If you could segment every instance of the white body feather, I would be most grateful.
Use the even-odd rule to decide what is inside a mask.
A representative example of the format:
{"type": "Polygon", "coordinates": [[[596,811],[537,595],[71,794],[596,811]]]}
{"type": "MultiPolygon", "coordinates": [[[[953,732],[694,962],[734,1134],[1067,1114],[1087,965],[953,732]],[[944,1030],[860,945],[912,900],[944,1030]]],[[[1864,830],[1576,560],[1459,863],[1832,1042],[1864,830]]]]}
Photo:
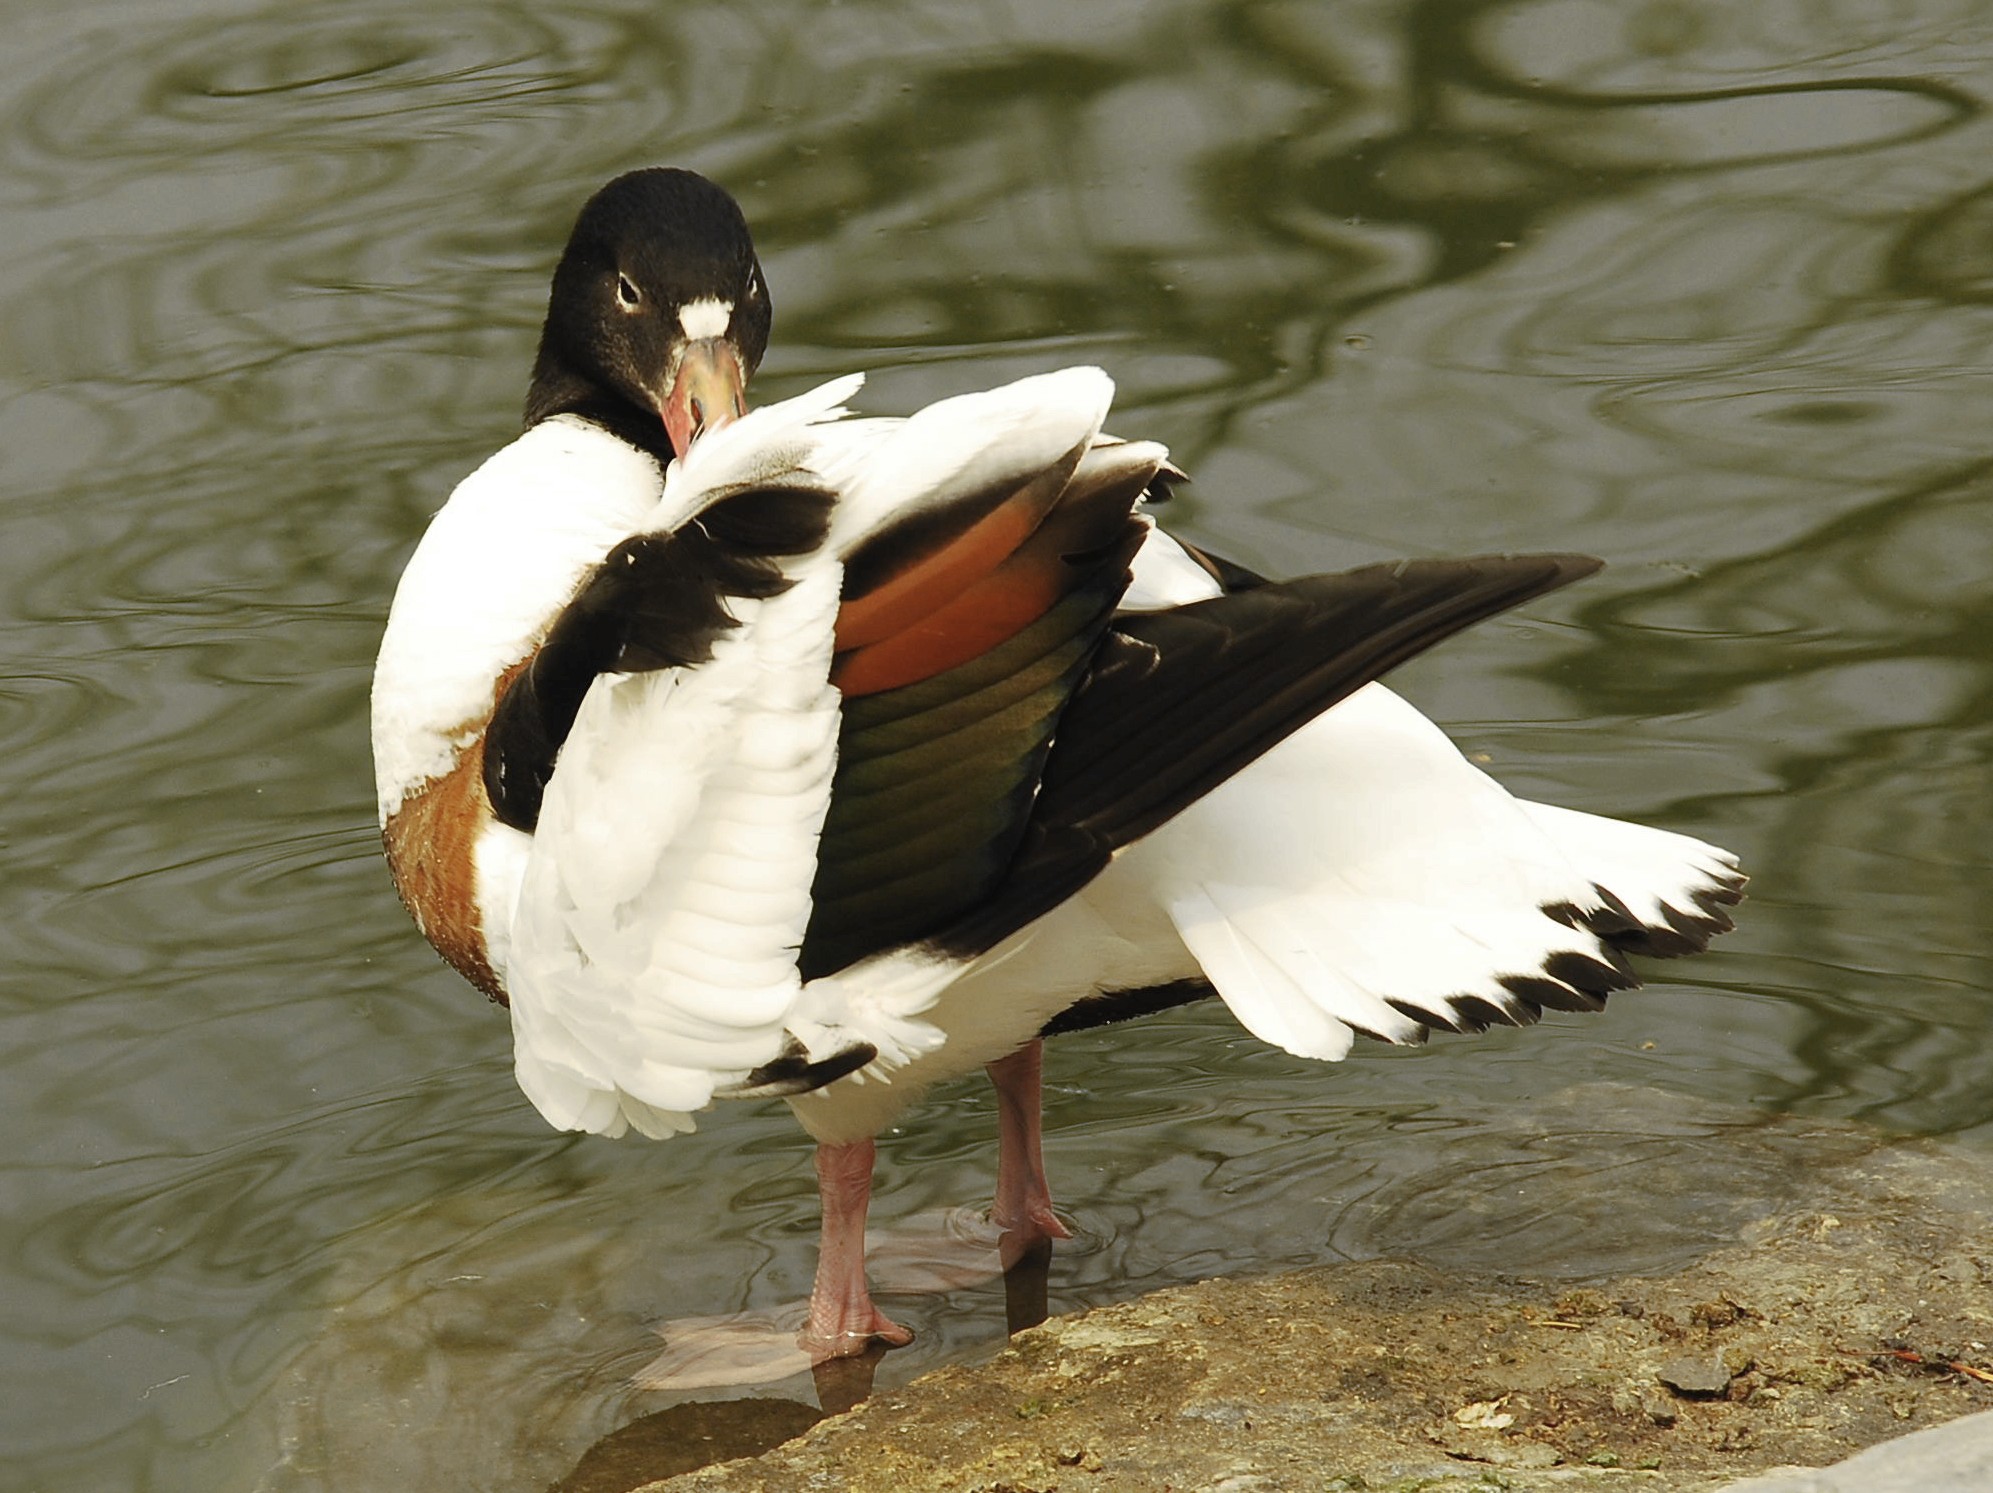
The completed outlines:
{"type": "Polygon", "coordinates": [[[372,730],[380,819],[384,825],[408,791],[450,769],[491,707],[494,679],[532,651],[551,616],[610,547],[635,532],[663,495],[663,476],[654,458],[589,423],[563,415],[534,426],[465,478],[433,520],[401,577],[377,662],[372,699],[372,730]]]}
{"type": "MultiPolygon", "coordinates": [[[[1691,838],[1520,801],[1465,761],[1439,729],[1379,684],[1366,687],[1120,855],[1087,889],[982,957],[963,964],[917,950],[892,950],[805,986],[795,971],[835,761],[838,697],[828,680],[843,553],[908,508],[1038,471],[1096,438],[1112,387],[1098,370],[1074,369],[936,405],[907,421],[838,420],[855,378],[761,410],[701,440],[664,483],[648,457],[574,421],[538,426],[462,484],[417,551],[396,601],[375,690],[375,744],[384,820],[415,786],[449,768],[498,671],[524,657],[591,564],[632,532],[672,529],[730,490],[787,482],[827,485],[840,495],[827,544],[789,567],[795,586],[769,602],[733,602],[738,622],[700,668],[598,679],[564,747],[532,837],[492,823],[478,847],[478,892],[487,949],[511,996],[520,1084],[550,1122],[563,1128],[660,1135],[691,1128],[690,1113],[797,1037],[814,1057],[863,1040],[880,1051],[868,1069],[790,1102],[818,1139],[851,1140],[883,1130],[929,1086],[1011,1052],[1077,999],[1202,975],[1255,1035],[1295,1053],[1332,1060],[1348,1052],[1354,1029],[1411,1041],[1419,1028],[1392,1000],[1449,1018],[1463,995],[1515,1010],[1501,975],[1535,974],[1556,953],[1602,954],[1597,938],[1546,916],[1545,905],[1598,908],[1603,885],[1643,917],[1686,908],[1735,861],[1691,838]]],[[[1127,609],[1174,605],[1218,594],[1217,584],[1168,537],[1153,532],[1137,558],[1127,609]]]]}

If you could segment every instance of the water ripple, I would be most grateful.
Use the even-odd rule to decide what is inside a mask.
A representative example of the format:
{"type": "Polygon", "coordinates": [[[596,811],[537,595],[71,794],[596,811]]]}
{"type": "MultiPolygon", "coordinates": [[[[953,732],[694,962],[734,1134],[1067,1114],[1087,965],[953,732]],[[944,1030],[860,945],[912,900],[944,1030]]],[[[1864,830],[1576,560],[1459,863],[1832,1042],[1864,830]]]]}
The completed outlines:
{"type": "Polygon", "coordinates": [[[1982,187],[1937,209],[1907,231],[1897,248],[1894,267],[1898,277],[1911,288],[1955,303],[1993,303],[1993,187],[1982,187]]]}
{"type": "MultiPolygon", "coordinates": [[[[161,161],[182,169],[197,157],[266,157],[350,145],[355,125],[387,125],[393,140],[424,140],[433,115],[449,119],[451,137],[481,121],[504,122],[519,102],[572,94],[617,72],[633,26],[612,13],[571,6],[550,13],[520,6],[451,5],[412,12],[403,7],[359,4],[305,16],[267,12],[227,20],[120,26],[115,34],[101,33],[38,76],[9,107],[24,124],[16,140],[18,172],[47,182],[85,167],[93,184],[132,176],[161,161]]],[[[341,148],[336,153],[356,168],[364,163],[341,148]]],[[[652,63],[665,54],[647,48],[652,63]]]]}
{"type": "MultiPolygon", "coordinates": [[[[1,1443],[50,1486],[544,1486],[591,1437],[651,1407],[627,1387],[660,1319],[777,1304],[808,1289],[814,1208],[806,1146],[781,1110],[732,1109],[669,1148],[580,1144],[546,1134],[510,1083],[507,1029],[411,933],[378,864],[364,726],[367,671],[393,575],[443,492],[514,427],[551,259],[583,189],[628,165],[673,159],[723,175],[759,225],[779,318],[768,391],[871,362],[881,409],[1084,358],[1115,373],[1122,429],[1166,436],[1198,473],[1174,521],[1243,560],[1292,571],[1420,550],[1596,546],[1616,567],[1594,587],[1478,632],[1412,673],[1418,698],[1532,792],[1734,839],[1762,873],[1734,948],[1586,1020],[1321,1068],[1260,1048],[1211,1006],[1063,1044],[1051,1057],[1050,1161],[1086,1244],[1060,1256],[1053,1305],[1072,1308],[1200,1274],[1411,1249],[1465,1268],[1667,1266],[1777,1202],[1795,1171],[1863,1140],[1759,1122],[1777,1104],[1937,1132],[1987,1120],[1984,759],[1989,748],[1984,423],[1956,371],[1986,364],[1989,250],[1983,6],[1529,0],[1411,5],[966,3],[326,7],[182,0],[143,13],[30,6],[0,90],[0,445],[5,447],[0,770],[8,859],[0,1072],[14,1145],[0,1171],[1,1443]],[[1624,1202],[1659,1179],[1681,1195],[1670,1218],[1624,1202]],[[1580,1070],[1629,1087],[1564,1093],[1557,1075],[1580,1070]]],[[[995,1117],[981,1087],[950,1088],[883,1142],[877,1217],[887,1226],[987,1195],[995,1117]]],[[[993,1346],[1003,1302],[987,1288],[909,1305],[922,1338],[886,1379],[993,1346]]]]}

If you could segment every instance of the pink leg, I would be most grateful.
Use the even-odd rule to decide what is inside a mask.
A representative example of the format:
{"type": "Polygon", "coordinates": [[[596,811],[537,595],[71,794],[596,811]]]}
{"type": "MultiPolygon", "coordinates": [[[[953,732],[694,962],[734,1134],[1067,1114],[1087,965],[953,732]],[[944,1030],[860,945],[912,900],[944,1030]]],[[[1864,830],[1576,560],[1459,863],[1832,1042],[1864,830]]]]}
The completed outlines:
{"type": "Polygon", "coordinates": [[[1072,1237],[1054,1213],[1042,1157],[1041,1105],[1042,1041],[1035,1039],[1020,1050],[986,1067],[997,1092],[999,1116],[999,1158],[993,1220],[1002,1232],[1000,1250],[1006,1269],[1038,1242],[1072,1237]]]}
{"type": "Polygon", "coordinates": [[[873,1140],[844,1144],[819,1144],[816,1155],[822,1207],[820,1251],[807,1322],[797,1341],[815,1362],[863,1354],[875,1336],[893,1347],[910,1343],[913,1333],[889,1320],[871,1301],[865,1270],[865,1227],[875,1152],[873,1140]]]}

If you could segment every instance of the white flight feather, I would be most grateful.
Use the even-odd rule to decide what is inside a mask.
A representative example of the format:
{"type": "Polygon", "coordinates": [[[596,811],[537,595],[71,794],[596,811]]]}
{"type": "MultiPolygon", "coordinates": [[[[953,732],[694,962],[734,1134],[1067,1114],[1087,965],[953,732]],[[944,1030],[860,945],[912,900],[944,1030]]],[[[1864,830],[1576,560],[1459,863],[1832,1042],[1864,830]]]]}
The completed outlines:
{"type": "Polygon", "coordinates": [[[942,400],[893,425],[870,422],[847,441],[839,429],[830,430],[812,460],[841,495],[831,540],[843,552],[890,521],[991,489],[1022,483],[1069,458],[1093,440],[1110,405],[1114,386],[1102,370],[1082,366],[1025,378],[998,389],[942,400]]]}
{"type": "MultiPolygon", "coordinates": [[[[714,640],[712,661],[697,668],[602,676],[588,691],[550,781],[519,890],[505,973],[513,1011],[517,1071],[523,1089],[552,1124],[618,1133],[629,1124],[648,1132],[685,1129],[719,1086],[778,1056],[800,985],[794,958],[808,920],[816,844],[835,766],[837,698],[827,679],[842,566],[816,553],[789,562],[790,590],[764,601],[730,600],[737,625],[714,640]]],[[[857,380],[846,379],[755,414],[706,438],[671,473],[643,528],[672,529],[715,500],[748,487],[816,483],[805,463],[810,424],[834,418],[857,380]]]]}
{"type": "Polygon", "coordinates": [[[584,700],[547,791],[525,874],[506,975],[514,1016],[518,1075],[525,1092],[554,1124],[616,1130],[663,1113],[677,1129],[721,1087],[782,1053],[785,1024],[802,988],[794,959],[808,921],[816,844],[835,766],[837,698],[827,679],[841,568],[830,556],[807,557],[791,590],[763,602],[734,601],[739,626],[716,639],[711,662],[697,668],[600,678],[584,700]],[[593,1096],[606,1091],[618,1102],[606,1109],[593,1096]]]}
{"type": "Polygon", "coordinates": [[[1170,903],[1170,912],[1185,945],[1243,1025],[1261,1039],[1297,1055],[1335,1061],[1346,1055],[1354,1039],[1351,1029],[1334,1018],[1289,971],[1288,966],[1249,935],[1245,924],[1218,902],[1214,888],[1201,886],[1185,891],[1170,903]]]}
{"type": "Polygon", "coordinates": [[[1270,963],[1286,977],[1236,991],[1220,971],[1204,966],[1222,995],[1255,1034],[1301,1055],[1318,1056],[1319,1029],[1299,1006],[1304,1004],[1344,1024],[1400,1040],[1414,1036],[1392,998],[1450,1018],[1470,995],[1513,1013],[1522,1009],[1499,977],[1538,974],[1545,960],[1562,951],[1601,957],[1597,938],[1548,918],[1540,909],[1562,901],[1597,906],[1590,869],[1581,869],[1504,789],[1466,762],[1437,728],[1392,693],[1374,684],[1352,696],[1126,853],[1130,874],[1146,873],[1193,953],[1209,940],[1214,917],[1251,953],[1248,964],[1270,963]]]}

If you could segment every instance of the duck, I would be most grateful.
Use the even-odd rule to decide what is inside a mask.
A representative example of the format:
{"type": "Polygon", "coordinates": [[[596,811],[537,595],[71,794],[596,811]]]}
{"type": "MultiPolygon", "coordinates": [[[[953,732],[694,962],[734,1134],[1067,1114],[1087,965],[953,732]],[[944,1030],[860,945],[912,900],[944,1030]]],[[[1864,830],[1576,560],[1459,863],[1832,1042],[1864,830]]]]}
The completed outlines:
{"type": "Polygon", "coordinates": [[[556,265],[519,434],[462,480],[427,526],[396,587],[373,678],[371,728],[385,858],[401,900],[443,960],[510,1014],[518,1085],[548,1123],[564,1131],[675,1137],[715,1100],[784,1099],[814,1143],[822,1210],[817,1272],[797,1345],[818,1364],[912,1339],[873,1302],[863,1249],[877,1138],[940,1084],[984,1069],[996,1090],[999,1135],[992,1219],[1008,1261],[1065,1237],[1041,1156],[1042,1042],[1051,1037],[1213,997],[1259,1040],[1311,1060],[1342,1060],[1359,1036],[1395,1045],[1591,1010],[1640,982],[1630,960],[1695,954],[1729,928],[1746,881],[1733,854],[1690,836],[1513,797],[1379,676],[1464,628],[1594,573],[1599,560],[1561,553],[1408,560],[1272,581],[1165,533],[1152,511],[1184,477],[1161,444],[1106,434],[1112,380],[1096,367],[1057,368],[890,419],[852,414],[859,375],[750,409],[746,392],[771,336],[771,300],[744,213],[723,187],[691,171],[658,166],[618,176],[586,200],[556,265]]]}

